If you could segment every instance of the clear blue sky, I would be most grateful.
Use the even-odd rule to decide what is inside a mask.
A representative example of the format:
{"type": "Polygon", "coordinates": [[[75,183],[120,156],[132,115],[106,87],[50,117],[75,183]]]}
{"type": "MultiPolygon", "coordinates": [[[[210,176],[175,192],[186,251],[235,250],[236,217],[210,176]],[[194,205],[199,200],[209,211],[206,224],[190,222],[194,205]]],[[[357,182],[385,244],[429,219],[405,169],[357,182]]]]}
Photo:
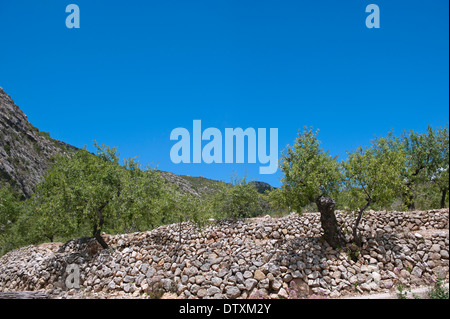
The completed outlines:
{"type": "Polygon", "coordinates": [[[170,132],[177,127],[191,128],[193,119],[200,119],[204,128],[215,127],[223,131],[227,127],[279,128],[279,151],[295,140],[298,129],[306,125],[319,128],[323,147],[337,155],[368,143],[374,135],[383,135],[393,128],[396,133],[412,129],[423,132],[428,125],[443,126],[448,122],[449,90],[449,2],[445,0],[372,0],[368,1],[232,0],[97,1],[85,0],[0,0],[0,84],[27,115],[32,124],[56,138],[79,147],[86,145],[92,150],[92,141],[118,147],[122,157],[138,156],[142,164],[153,163],[163,170],[228,181],[233,170],[254,180],[262,180],[279,187],[279,175],[258,175],[259,164],[173,164],[170,160],[170,132]],[[376,3],[381,9],[381,29],[366,29],[366,5],[376,3]],[[66,5],[76,3],[81,11],[81,29],[66,29],[66,5]]]}

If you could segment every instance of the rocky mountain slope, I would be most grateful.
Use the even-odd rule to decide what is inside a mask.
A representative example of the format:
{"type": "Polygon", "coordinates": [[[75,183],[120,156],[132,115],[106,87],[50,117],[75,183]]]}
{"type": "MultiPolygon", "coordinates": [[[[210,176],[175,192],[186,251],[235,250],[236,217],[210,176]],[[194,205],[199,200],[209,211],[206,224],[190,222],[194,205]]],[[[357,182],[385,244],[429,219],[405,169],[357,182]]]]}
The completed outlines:
{"type": "Polygon", "coordinates": [[[169,183],[176,186],[177,189],[182,193],[187,194],[185,193],[191,194],[197,196],[201,196],[211,194],[219,190],[221,186],[228,183],[220,181],[209,179],[202,177],[197,177],[185,175],[178,175],[170,172],[164,171],[158,171],[165,180],[169,183]]]}
{"type": "Polygon", "coordinates": [[[9,184],[22,193],[25,197],[29,197],[32,193],[36,185],[42,180],[45,173],[48,169],[54,155],[71,153],[77,150],[77,148],[63,142],[51,138],[48,133],[41,132],[28,121],[27,117],[4,90],[0,87],[0,186],[9,184]]]}

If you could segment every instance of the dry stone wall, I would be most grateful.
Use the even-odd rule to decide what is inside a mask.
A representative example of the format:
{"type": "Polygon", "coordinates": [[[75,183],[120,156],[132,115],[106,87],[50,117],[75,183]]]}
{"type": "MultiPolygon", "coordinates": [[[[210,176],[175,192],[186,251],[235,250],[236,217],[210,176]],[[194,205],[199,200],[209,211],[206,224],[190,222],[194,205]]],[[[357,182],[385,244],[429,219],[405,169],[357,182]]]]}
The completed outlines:
{"type": "MultiPolygon", "coordinates": [[[[50,244],[25,247],[8,253],[0,259],[0,292],[17,291],[44,291],[51,295],[60,297],[157,298],[162,296],[176,298],[307,298],[314,295],[332,298],[358,293],[380,292],[394,290],[396,285],[413,286],[428,284],[440,277],[448,280],[449,266],[449,210],[438,210],[407,212],[368,212],[359,227],[364,241],[361,248],[351,245],[336,250],[321,241],[320,215],[316,213],[294,214],[280,218],[263,217],[251,220],[223,221],[199,229],[188,223],[168,225],[146,232],[109,236],[105,236],[111,249],[101,250],[94,240],[87,238],[70,241],[64,245],[50,244]],[[70,265],[78,266],[80,288],[74,288],[68,270],[70,265]]],[[[337,211],[337,217],[348,237],[355,218],[352,214],[337,211]]]]}

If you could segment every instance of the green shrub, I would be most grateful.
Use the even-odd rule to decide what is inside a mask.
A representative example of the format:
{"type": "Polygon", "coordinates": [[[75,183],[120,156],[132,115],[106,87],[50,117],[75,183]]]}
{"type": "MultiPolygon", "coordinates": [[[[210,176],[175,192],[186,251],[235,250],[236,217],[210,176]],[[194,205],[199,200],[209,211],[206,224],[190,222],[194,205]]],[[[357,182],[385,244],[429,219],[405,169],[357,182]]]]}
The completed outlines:
{"type": "Polygon", "coordinates": [[[222,186],[220,190],[213,195],[208,200],[212,216],[219,219],[225,219],[229,218],[231,219],[255,217],[262,213],[261,198],[254,185],[247,183],[245,179],[233,180],[233,186],[222,186]]]}
{"type": "Polygon", "coordinates": [[[429,299],[449,299],[449,289],[445,287],[443,280],[440,278],[438,278],[434,285],[434,287],[430,289],[428,293],[429,299]]]}

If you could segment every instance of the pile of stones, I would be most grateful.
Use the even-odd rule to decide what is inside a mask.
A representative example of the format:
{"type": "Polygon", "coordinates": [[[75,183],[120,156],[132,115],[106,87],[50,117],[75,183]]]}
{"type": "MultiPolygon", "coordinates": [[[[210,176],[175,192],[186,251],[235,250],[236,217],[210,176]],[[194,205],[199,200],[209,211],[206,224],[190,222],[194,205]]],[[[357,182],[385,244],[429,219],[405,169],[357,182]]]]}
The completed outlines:
{"type": "MultiPolygon", "coordinates": [[[[63,245],[49,244],[29,246],[10,252],[0,258],[0,292],[17,291],[42,291],[55,297],[74,298],[244,298],[310,298],[314,296],[333,298],[354,294],[392,291],[398,285],[409,287],[428,285],[440,278],[448,280],[449,254],[449,209],[406,212],[368,212],[364,217],[359,228],[362,239],[362,247],[351,244],[335,250],[321,239],[320,215],[316,213],[292,214],[279,218],[267,216],[255,219],[212,222],[201,229],[190,223],[174,224],[160,227],[148,232],[104,236],[110,248],[102,250],[95,240],[87,238],[71,241],[63,245]],[[79,286],[75,285],[73,280],[74,273],[68,271],[76,264],[79,286]]],[[[355,217],[352,213],[337,212],[337,219],[349,240],[355,217]]]]}

